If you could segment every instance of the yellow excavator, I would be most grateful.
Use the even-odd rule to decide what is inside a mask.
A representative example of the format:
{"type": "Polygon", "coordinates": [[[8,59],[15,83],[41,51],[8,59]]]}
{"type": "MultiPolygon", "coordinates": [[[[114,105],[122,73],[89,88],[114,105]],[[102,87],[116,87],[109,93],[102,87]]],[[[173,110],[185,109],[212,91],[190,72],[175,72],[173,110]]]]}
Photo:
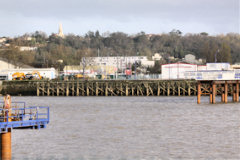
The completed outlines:
{"type": "Polygon", "coordinates": [[[33,71],[32,73],[28,73],[25,75],[25,79],[30,80],[39,80],[43,78],[38,71],[33,71]]]}
{"type": "Polygon", "coordinates": [[[12,80],[24,80],[25,78],[25,74],[21,72],[16,72],[12,74],[12,80]]]}

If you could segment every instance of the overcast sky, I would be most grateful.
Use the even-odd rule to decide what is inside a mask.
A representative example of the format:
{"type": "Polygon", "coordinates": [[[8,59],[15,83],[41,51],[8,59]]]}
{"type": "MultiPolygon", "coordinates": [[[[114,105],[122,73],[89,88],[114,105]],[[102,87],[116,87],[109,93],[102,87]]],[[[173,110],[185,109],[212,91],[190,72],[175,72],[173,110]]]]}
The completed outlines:
{"type": "Polygon", "coordinates": [[[185,33],[194,33],[207,32],[212,35],[232,32],[236,33],[240,33],[240,7],[239,0],[0,0],[0,37],[5,36],[9,36],[11,37],[21,35],[25,33],[31,33],[37,31],[42,31],[49,34],[58,32],[58,27],[59,23],[62,23],[64,35],[65,34],[71,33],[79,35],[83,35],[90,30],[93,31],[99,30],[100,33],[121,31],[130,34],[135,34],[143,31],[148,34],[153,33],[157,34],[170,32],[173,29],[177,29],[185,33]]]}

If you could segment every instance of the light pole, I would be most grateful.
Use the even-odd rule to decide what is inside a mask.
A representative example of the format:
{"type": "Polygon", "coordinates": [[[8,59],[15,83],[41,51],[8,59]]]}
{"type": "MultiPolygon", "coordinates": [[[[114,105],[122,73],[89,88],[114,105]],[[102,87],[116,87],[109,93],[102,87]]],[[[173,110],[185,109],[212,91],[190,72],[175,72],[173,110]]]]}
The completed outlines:
{"type": "Polygon", "coordinates": [[[116,79],[118,79],[118,53],[117,55],[117,68],[116,75],[116,79]]]}
{"type": "Polygon", "coordinates": [[[219,53],[219,49],[218,48],[215,54],[215,64],[217,61],[217,54],[219,53]]]}
{"type": "Polygon", "coordinates": [[[136,76],[137,70],[136,65],[137,61],[137,57],[139,53],[137,52],[136,51],[136,55],[135,66],[135,78],[136,80],[136,76]]]}

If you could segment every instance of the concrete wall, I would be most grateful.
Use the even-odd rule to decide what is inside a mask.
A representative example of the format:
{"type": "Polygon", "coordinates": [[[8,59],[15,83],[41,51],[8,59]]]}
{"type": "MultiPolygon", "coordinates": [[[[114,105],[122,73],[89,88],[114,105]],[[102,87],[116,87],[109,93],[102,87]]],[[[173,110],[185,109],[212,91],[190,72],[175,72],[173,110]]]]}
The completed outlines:
{"type": "Polygon", "coordinates": [[[0,71],[3,70],[11,69],[20,68],[12,64],[2,60],[0,60],[0,71]]]}

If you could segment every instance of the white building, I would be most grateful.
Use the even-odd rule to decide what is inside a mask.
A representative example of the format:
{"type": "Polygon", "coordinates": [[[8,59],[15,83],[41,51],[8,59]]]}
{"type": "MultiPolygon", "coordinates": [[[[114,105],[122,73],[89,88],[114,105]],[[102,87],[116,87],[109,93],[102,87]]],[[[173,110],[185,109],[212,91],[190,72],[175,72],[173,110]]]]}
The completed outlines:
{"type": "Polygon", "coordinates": [[[239,80],[240,78],[240,69],[236,68],[231,68],[229,63],[207,63],[205,67],[204,67],[205,69],[202,68],[202,70],[185,72],[185,78],[187,79],[204,80],[239,80]]]}
{"type": "Polygon", "coordinates": [[[1,37],[0,39],[0,43],[5,43],[7,40],[7,38],[5,37],[1,37]]]}
{"type": "Polygon", "coordinates": [[[37,50],[37,47],[23,46],[19,46],[19,50],[22,51],[32,51],[37,50]]]}
{"type": "Polygon", "coordinates": [[[152,56],[152,60],[157,61],[161,60],[162,59],[162,55],[158,53],[156,53],[152,56]]]}
{"type": "Polygon", "coordinates": [[[198,64],[202,64],[207,60],[201,59],[196,59],[196,56],[191,54],[189,54],[185,55],[185,57],[183,59],[183,61],[187,63],[198,64]]]}
{"type": "Polygon", "coordinates": [[[164,64],[161,66],[162,74],[162,79],[185,79],[185,77],[184,73],[187,71],[197,71],[197,65],[193,64],[181,63],[173,63],[171,64],[164,64]]]}
{"type": "Polygon", "coordinates": [[[130,66],[136,62],[140,62],[142,66],[149,67],[154,66],[154,61],[149,61],[146,56],[124,56],[126,57],[120,56],[116,56],[118,57],[86,57],[86,61],[85,59],[87,65],[93,65],[95,66],[100,65],[113,66],[119,69],[123,69],[130,68],[132,67],[130,66]]]}
{"type": "Polygon", "coordinates": [[[207,63],[207,70],[230,70],[231,68],[230,64],[228,63],[207,63]]]}
{"type": "Polygon", "coordinates": [[[44,78],[51,79],[49,80],[54,79],[55,79],[57,75],[57,70],[56,72],[55,68],[23,68],[19,69],[10,69],[3,71],[8,74],[8,80],[12,80],[12,74],[16,73],[17,72],[21,72],[25,74],[35,72],[33,71],[38,71],[40,75],[44,78]]]}

